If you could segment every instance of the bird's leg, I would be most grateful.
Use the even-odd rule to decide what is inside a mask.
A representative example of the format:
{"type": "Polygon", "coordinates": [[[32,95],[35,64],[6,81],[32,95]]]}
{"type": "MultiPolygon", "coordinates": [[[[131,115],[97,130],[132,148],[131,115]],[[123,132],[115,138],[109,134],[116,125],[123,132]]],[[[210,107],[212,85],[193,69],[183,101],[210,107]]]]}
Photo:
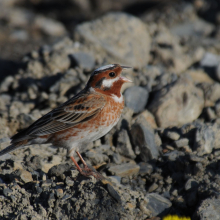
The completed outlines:
{"type": "Polygon", "coordinates": [[[77,150],[76,152],[82,162],[84,166],[84,168],[80,168],[78,164],[72,156],[71,158],[76,166],[77,166],[77,168],[82,175],[87,176],[94,176],[96,179],[101,180],[105,178],[99,173],[99,172],[94,169],[90,168],[86,163],[79,152],[77,150]]]}
{"type": "Polygon", "coordinates": [[[70,156],[71,159],[77,168],[80,173],[83,172],[82,170],[75,159],[74,158],[73,156],[70,156]]]}

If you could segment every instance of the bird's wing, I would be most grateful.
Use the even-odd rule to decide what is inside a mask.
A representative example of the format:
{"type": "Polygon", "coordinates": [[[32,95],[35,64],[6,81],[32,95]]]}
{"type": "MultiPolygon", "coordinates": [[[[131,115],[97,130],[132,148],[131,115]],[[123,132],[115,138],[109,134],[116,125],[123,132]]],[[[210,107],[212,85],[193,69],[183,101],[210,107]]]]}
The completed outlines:
{"type": "Polygon", "coordinates": [[[80,123],[85,122],[96,116],[102,109],[106,103],[106,99],[102,96],[98,94],[79,93],[79,94],[75,96],[71,99],[60,106],[56,108],[39,119],[23,131],[20,132],[12,137],[12,144],[20,141],[50,134],[61,131],[76,125],[80,123]]]}

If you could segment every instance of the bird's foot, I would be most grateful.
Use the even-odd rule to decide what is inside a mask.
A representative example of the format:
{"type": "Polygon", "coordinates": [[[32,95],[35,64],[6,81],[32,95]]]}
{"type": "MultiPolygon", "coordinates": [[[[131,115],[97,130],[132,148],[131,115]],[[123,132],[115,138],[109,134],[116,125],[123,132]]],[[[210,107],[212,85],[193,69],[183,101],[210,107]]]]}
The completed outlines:
{"type": "Polygon", "coordinates": [[[76,152],[82,162],[84,166],[83,168],[80,167],[76,161],[73,156],[70,157],[77,168],[81,175],[88,177],[90,176],[94,176],[97,180],[101,180],[105,179],[101,174],[92,167],[89,167],[84,160],[81,155],[77,150],[76,152]]]}

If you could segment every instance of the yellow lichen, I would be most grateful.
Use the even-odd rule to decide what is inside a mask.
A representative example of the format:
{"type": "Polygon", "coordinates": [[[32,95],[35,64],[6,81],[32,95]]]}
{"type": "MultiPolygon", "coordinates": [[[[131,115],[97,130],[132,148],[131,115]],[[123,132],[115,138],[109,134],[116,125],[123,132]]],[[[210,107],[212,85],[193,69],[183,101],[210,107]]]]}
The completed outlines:
{"type": "Polygon", "coordinates": [[[180,217],[176,215],[170,215],[163,217],[163,220],[191,220],[191,218],[189,217],[180,217]]]}

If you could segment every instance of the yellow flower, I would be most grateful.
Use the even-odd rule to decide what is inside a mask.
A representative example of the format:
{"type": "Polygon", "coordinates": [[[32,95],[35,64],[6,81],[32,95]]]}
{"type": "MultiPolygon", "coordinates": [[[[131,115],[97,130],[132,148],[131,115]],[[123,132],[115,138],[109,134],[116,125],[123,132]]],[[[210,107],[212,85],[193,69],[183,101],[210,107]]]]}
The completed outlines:
{"type": "Polygon", "coordinates": [[[163,217],[163,220],[191,220],[191,218],[189,217],[180,217],[176,215],[170,215],[163,217]]]}

